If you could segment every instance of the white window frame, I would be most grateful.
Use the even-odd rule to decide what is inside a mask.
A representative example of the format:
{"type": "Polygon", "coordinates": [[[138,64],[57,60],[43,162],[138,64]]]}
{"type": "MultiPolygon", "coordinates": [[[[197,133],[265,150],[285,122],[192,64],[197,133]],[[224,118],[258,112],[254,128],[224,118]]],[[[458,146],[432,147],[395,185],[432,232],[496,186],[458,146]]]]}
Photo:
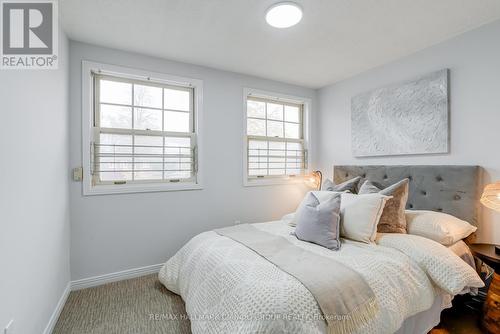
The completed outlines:
{"type": "Polygon", "coordinates": [[[82,61],[82,133],[83,195],[95,195],[150,192],[194,190],[202,189],[203,171],[203,146],[202,133],[203,111],[203,84],[202,80],[181,77],[160,73],[88,61],[82,61]],[[196,177],[192,181],[182,182],[154,182],[115,184],[101,184],[93,185],[91,167],[92,160],[91,153],[91,144],[93,139],[94,119],[94,86],[92,73],[101,73],[112,76],[135,80],[145,80],[165,85],[182,86],[191,88],[195,91],[193,104],[194,112],[194,118],[193,131],[196,137],[197,165],[196,177]]]}
{"type": "Polygon", "coordinates": [[[251,88],[244,88],[243,91],[243,173],[243,186],[258,186],[277,185],[303,183],[305,178],[298,176],[278,176],[259,178],[253,178],[248,176],[248,146],[247,123],[247,98],[250,96],[258,98],[303,105],[302,116],[303,149],[307,152],[305,173],[306,174],[310,172],[310,163],[312,160],[311,149],[311,122],[312,100],[309,98],[284,94],[251,88]]]}

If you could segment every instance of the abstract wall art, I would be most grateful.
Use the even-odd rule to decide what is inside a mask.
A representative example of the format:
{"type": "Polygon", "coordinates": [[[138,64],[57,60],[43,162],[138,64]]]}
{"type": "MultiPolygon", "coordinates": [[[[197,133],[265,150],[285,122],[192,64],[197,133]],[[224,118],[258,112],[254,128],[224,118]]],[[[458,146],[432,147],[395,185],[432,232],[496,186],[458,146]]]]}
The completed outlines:
{"type": "Polygon", "coordinates": [[[357,157],[445,153],[449,152],[449,119],[448,70],[444,69],[403,83],[373,90],[356,96],[351,100],[351,127],[353,155],[357,157]]]}

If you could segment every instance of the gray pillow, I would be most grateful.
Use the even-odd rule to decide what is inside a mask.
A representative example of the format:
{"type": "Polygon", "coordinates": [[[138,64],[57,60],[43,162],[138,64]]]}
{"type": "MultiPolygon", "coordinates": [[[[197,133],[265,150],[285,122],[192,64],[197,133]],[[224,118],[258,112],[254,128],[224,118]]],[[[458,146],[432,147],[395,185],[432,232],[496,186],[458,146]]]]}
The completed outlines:
{"type": "Polygon", "coordinates": [[[297,225],[294,233],[297,238],[301,240],[314,243],[332,250],[338,250],[340,246],[339,231],[340,233],[340,218],[341,194],[336,194],[327,200],[321,203],[313,193],[309,192],[306,196],[303,206],[300,207],[296,214],[297,225]]]}
{"type": "Polygon", "coordinates": [[[343,192],[348,191],[352,193],[357,193],[357,189],[359,182],[362,179],[359,176],[354,178],[337,185],[332,182],[331,180],[327,179],[324,182],[322,186],[322,190],[343,192]]]}
{"type": "Polygon", "coordinates": [[[384,189],[377,184],[368,180],[363,183],[359,190],[359,194],[379,193],[380,195],[393,196],[386,203],[379,221],[377,228],[377,232],[388,233],[407,233],[406,225],[405,209],[409,191],[409,179],[406,178],[384,189]]]}

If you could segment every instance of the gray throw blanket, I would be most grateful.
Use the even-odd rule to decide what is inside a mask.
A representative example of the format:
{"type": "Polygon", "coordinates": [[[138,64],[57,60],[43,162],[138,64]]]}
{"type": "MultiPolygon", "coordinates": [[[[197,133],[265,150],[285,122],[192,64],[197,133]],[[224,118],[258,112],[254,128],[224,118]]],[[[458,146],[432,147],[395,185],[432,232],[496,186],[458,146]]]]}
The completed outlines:
{"type": "Polygon", "coordinates": [[[220,235],[233,239],[252,250],[301,282],[310,292],[316,300],[328,325],[329,334],[337,334],[352,333],[365,324],[378,313],[378,305],[374,293],[362,276],[352,269],[337,261],[311,252],[297,246],[290,242],[286,238],[262,231],[250,225],[245,224],[214,230],[220,235]]]}

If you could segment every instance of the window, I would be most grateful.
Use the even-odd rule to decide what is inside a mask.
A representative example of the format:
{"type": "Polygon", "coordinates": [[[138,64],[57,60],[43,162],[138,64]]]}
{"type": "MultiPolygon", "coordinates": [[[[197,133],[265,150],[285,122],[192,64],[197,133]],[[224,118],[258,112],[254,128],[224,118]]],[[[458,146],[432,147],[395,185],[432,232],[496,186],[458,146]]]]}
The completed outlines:
{"type": "Polygon", "coordinates": [[[125,69],[119,73],[102,69],[103,65],[97,69],[90,69],[90,63],[87,67],[91,94],[85,98],[91,100],[89,106],[90,120],[91,129],[88,134],[89,153],[88,160],[88,171],[90,182],[87,186],[87,193],[105,193],[193,189],[195,185],[199,185],[198,160],[199,155],[197,142],[200,99],[196,96],[200,93],[200,85],[187,82],[165,80],[161,74],[140,76],[125,69]]]}
{"type": "Polygon", "coordinates": [[[297,176],[302,176],[306,173],[308,157],[307,152],[307,131],[306,127],[309,104],[308,99],[286,97],[276,94],[248,90],[245,95],[245,113],[246,123],[245,150],[246,154],[245,185],[279,183],[297,176]]]}

